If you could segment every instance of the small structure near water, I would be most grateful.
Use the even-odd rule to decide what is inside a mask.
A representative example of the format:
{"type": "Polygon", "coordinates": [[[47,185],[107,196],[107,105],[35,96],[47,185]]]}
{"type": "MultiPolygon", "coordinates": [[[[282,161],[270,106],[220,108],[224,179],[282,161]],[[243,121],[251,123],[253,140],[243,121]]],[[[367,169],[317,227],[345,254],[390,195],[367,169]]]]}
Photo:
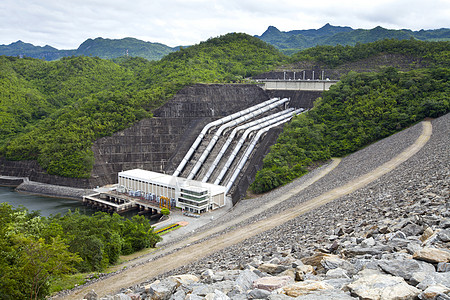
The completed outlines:
{"type": "Polygon", "coordinates": [[[110,192],[98,193],[83,197],[83,203],[104,211],[120,213],[136,209],[143,213],[159,214],[164,207],[171,209],[175,207],[181,208],[184,212],[201,213],[219,208],[225,206],[226,202],[225,195],[226,187],[197,181],[140,169],[134,169],[118,173],[118,185],[116,189],[110,192]]]}

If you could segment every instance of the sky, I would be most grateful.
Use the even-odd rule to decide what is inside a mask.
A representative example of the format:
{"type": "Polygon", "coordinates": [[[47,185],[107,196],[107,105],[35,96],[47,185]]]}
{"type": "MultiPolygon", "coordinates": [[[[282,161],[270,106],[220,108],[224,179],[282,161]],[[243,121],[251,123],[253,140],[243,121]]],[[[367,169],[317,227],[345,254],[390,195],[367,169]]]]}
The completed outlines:
{"type": "Polygon", "coordinates": [[[409,29],[414,30],[427,29],[450,28],[450,0],[277,0],[117,0],[0,0],[0,44],[6,45],[19,40],[39,46],[49,45],[59,49],[75,49],[88,38],[100,37],[114,39],[133,37],[145,41],[162,43],[172,47],[182,45],[193,45],[205,40],[232,32],[242,32],[252,35],[260,35],[271,25],[282,31],[309,29],[317,29],[328,23],[337,26],[349,26],[355,29],[369,29],[379,26],[390,29],[409,29]]]}

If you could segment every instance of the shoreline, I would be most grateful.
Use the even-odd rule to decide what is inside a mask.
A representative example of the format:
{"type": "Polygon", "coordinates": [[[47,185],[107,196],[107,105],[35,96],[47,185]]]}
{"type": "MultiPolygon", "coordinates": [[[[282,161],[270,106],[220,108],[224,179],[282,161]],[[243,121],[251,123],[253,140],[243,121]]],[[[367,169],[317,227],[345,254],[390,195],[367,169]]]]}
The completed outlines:
{"type": "MultiPolygon", "coordinates": [[[[94,190],[90,189],[86,189],[76,188],[64,186],[54,185],[32,181],[26,179],[15,188],[15,191],[28,194],[48,197],[59,198],[64,198],[73,200],[82,201],[83,196],[91,194],[95,192],[94,190]]],[[[15,185],[9,185],[13,187],[15,185]]]]}

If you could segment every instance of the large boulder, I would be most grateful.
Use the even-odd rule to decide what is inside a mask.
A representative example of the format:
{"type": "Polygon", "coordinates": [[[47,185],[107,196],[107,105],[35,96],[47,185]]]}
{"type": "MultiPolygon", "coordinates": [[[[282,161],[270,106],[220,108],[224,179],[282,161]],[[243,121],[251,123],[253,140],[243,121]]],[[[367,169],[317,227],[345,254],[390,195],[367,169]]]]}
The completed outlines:
{"type": "Polygon", "coordinates": [[[210,293],[205,296],[205,300],[228,300],[231,298],[219,290],[215,289],[213,293],[210,293]]]}
{"type": "Polygon", "coordinates": [[[321,290],[325,290],[332,289],[334,288],[330,285],[322,281],[317,281],[307,280],[305,281],[297,282],[293,284],[286,286],[281,289],[281,293],[282,293],[291,297],[296,297],[300,296],[305,295],[314,291],[321,290]]]}
{"type": "Polygon", "coordinates": [[[423,261],[419,261],[412,259],[401,259],[399,260],[380,260],[378,263],[379,267],[385,272],[395,276],[399,276],[403,278],[408,281],[414,273],[418,272],[429,273],[434,273],[436,268],[432,265],[423,261]]]}
{"type": "Polygon", "coordinates": [[[436,272],[431,274],[427,274],[423,280],[417,285],[417,288],[424,290],[429,287],[433,285],[441,285],[450,288],[450,272],[440,273],[436,272]]]}
{"type": "Polygon", "coordinates": [[[169,279],[170,279],[176,283],[177,287],[181,286],[182,285],[186,285],[194,282],[198,282],[200,280],[197,276],[189,274],[181,274],[183,275],[178,275],[170,276],[169,279]]]}
{"type": "Polygon", "coordinates": [[[450,262],[450,251],[443,250],[435,248],[428,248],[428,247],[420,250],[414,253],[413,256],[414,259],[421,260],[432,263],[449,262],[450,262]]]}
{"type": "Polygon", "coordinates": [[[285,265],[281,265],[272,263],[262,263],[258,268],[259,271],[264,272],[268,274],[275,275],[280,273],[290,268],[285,265]]]}
{"type": "Polygon", "coordinates": [[[145,290],[149,296],[148,299],[153,300],[166,300],[170,298],[171,296],[175,291],[177,286],[176,282],[168,278],[165,279],[161,281],[157,280],[151,284],[145,287],[145,290]]]}
{"type": "Polygon", "coordinates": [[[351,293],[365,300],[404,300],[415,299],[421,291],[415,287],[408,285],[402,277],[383,274],[379,273],[379,274],[370,273],[367,275],[362,272],[360,272],[362,276],[352,283],[347,286],[351,293]]]}
{"type": "Polygon", "coordinates": [[[98,297],[97,293],[93,290],[89,291],[83,298],[83,300],[97,300],[98,298],[98,297]]]}
{"type": "Polygon", "coordinates": [[[246,291],[252,288],[253,282],[260,278],[256,273],[248,269],[246,269],[241,272],[236,280],[235,279],[236,284],[242,288],[242,290],[246,291]]]}
{"type": "Polygon", "coordinates": [[[450,293],[450,288],[440,285],[433,285],[431,286],[430,286],[421,293],[420,293],[418,297],[422,300],[431,300],[438,299],[438,297],[440,297],[446,300],[445,296],[446,297],[450,298],[450,297],[446,296],[450,293]]]}
{"type": "Polygon", "coordinates": [[[268,276],[270,277],[263,277],[258,279],[254,281],[253,286],[253,288],[256,288],[271,291],[275,290],[290,284],[294,282],[292,278],[288,276],[272,277],[268,276]]]}

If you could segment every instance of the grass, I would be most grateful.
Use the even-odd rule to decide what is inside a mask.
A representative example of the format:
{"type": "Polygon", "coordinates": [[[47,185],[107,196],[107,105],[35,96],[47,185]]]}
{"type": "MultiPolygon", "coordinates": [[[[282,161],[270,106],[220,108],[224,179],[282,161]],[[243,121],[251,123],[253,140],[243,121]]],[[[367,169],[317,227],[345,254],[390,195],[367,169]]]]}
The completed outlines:
{"type": "Polygon", "coordinates": [[[57,278],[52,281],[50,287],[50,293],[53,294],[63,290],[67,290],[83,284],[87,281],[88,278],[91,278],[96,275],[94,275],[91,273],[75,273],[77,274],[66,275],[57,278]]]}

